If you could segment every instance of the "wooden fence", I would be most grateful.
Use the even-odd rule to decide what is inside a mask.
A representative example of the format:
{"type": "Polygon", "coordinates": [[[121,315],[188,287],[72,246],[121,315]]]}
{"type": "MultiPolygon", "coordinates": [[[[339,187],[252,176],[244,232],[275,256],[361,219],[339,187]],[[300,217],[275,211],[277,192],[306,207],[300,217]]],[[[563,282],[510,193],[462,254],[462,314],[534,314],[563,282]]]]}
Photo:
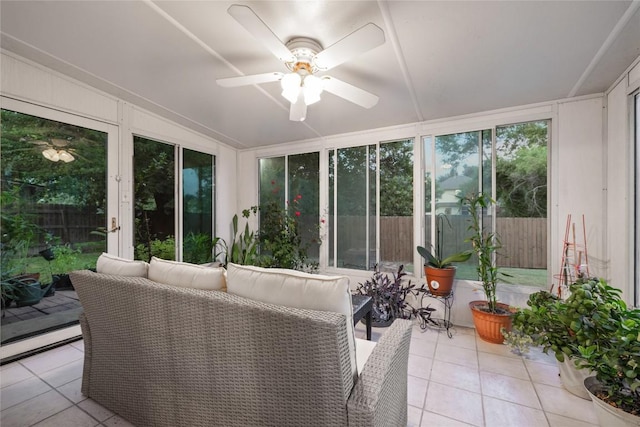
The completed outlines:
{"type": "MultiPolygon", "coordinates": [[[[497,218],[496,228],[503,245],[497,260],[499,266],[519,268],[547,268],[547,220],[543,218],[497,218]]],[[[380,217],[380,248],[382,260],[394,262],[412,262],[416,244],[413,238],[413,217],[380,217]]],[[[366,225],[366,217],[358,217],[340,216],[338,220],[338,259],[364,258],[366,243],[365,235],[366,225]]],[[[444,236],[443,251],[445,255],[461,251],[469,248],[469,244],[464,242],[468,234],[468,216],[460,215],[450,215],[449,220],[451,227],[445,223],[442,232],[444,236]]],[[[375,247],[375,218],[370,218],[370,236],[371,247],[375,247]]],[[[425,234],[430,236],[430,215],[425,220],[426,229],[425,234]]],[[[375,258],[372,252],[371,257],[375,258]]]]}
{"type": "Polygon", "coordinates": [[[95,209],[85,208],[80,208],[69,205],[45,204],[47,205],[35,205],[27,215],[40,229],[37,236],[37,242],[33,242],[32,247],[34,251],[41,249],[45,246],[45,234],[49,233],[60,239],[61,243],[81,243],[104,240],[104,237],[90,233],[106,226],[105,215],[96,213],[95,209]]]}

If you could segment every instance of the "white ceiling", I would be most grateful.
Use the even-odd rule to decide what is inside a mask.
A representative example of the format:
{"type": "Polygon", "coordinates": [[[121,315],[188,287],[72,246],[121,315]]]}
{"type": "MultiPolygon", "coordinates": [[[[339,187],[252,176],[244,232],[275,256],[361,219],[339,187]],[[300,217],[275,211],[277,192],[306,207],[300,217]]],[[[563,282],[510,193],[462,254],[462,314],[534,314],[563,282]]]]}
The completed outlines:
{"type": "Polygon", "coordinates": [[[299,35],[314,38],[326,48],[368,22],[373,22],[385,31],[386,43],[331,70],[331,75],[380,96],[379,104],[367,110],[326,92],[319,103],[309,106],[306,122],[289,122],[289,103],[280,96],[279,83],[225,89],[214,83],[217,78],[288,70],[225,11],[234,1],[0,1],[0,27],[2,47],[78,79],[240,149],[387,126],[416,122],[605,91],[640,54],[640,1],[632,1],[267,1],[235,2],[250,6],[283,42],[299,35]]]}

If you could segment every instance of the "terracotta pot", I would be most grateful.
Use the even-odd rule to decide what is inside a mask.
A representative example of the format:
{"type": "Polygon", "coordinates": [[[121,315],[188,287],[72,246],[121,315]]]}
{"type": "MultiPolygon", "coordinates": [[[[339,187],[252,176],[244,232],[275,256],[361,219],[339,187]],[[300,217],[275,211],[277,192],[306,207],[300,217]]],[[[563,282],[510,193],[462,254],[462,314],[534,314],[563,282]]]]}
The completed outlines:
{"type": "Polygon", "coordinates": [[[478,306],[487,306],[487,301],[471,301],[469,304],[473,317],[475,327],[478,334],[481,339],[491,343],[504,344],[504,337],[501,332],[501,328],[505,328],[508,332],[511,330],[513,314],[509,305],[497,302],[497,306],[507,312],[503,314],[486,312],[478,308],[478,306]]]}
{"type": "Polygon", "coordinates": [[[425,266],[424,269],[427,282],[430,292],[434,295],[441,296],[446,296],[450,294],[453,287],[453,283],[456,271],[456,267],[440,268],[436,268],[429,266],[425,266]]]}

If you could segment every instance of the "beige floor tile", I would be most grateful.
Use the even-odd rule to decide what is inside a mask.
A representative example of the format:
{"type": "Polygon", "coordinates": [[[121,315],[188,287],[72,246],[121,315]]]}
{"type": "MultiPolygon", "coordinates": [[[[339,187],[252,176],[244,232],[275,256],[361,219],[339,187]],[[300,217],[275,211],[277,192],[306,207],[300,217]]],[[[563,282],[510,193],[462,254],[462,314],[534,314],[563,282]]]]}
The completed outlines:
{"type": "Polygon", "coordinates": [[[479,352],[478,355],[479,367],[480,371],[491,372],[514,377],[520,379],[529,380],[529,375],[525,367],[524,362],[520,359],[509,358],[501,355],[479,352]]]}
{"type": "Polygon", "coordinates": [[[109,427],[135,427],[135,426],[127,421],[123,418],[119,416],[116,415],[103,422],[103,425],[109,427]]]}
{"type": "Polygon", "coordinates": [[[51,390],[53,389],[39,378],[35,376],[13,384],[2,389],[1,393],[0,406],[2,410],[4,410],[18,404],[51,390]]]}
{"type": "Polygon", "coordinates": [[[408,371],[410,375],[425,379],[429,379],[432,369],[433,359],[416,355],[410,354],[408,361],[408,371]]]}
{"type": "Polygon", "coordinates": [[[466,334],[461,334],[459,333],[454,335],[450,338],[446,337],[446,334],[440,338],[439,342],[444,344],[473,350],[476,351],[476,339],[474,335],[466,334]]]}
{"type": "Polygon", "coordinates": [[[479,372],[477,369],[445,362],[439,360],[435,360],[432,366],[430,381],[459,388],[478,393],[481,393],[479,372]]]}
{"type": "Polygon", "coordinates": [[[71,346],[83,352],[84,352],[84,341],[82,340],[78,340],[80,341],[77,341],[70,343],[70,347],[71,346]]]}
{"type": "Polygon", "coordinates": [[[93,400],[89,398],[78,403],[78,406],[88,413],[99,421],[104,421],[115,414],[109,410],[93,400]]]}
{"type": "Polygon", "coordinates": [[[407,409],[408,409],[407,414],[407,427],[420,427],[421,418],[422,414],[422,409],[412,406],[409,405],[407,409]]]}
{"type": "Polygon", "coordinates": [[[81,384],[82,380],[80,378],[75,380],[61,386],[56,389],[70,400],[75,403],[79,403],[87,398],[86,396],[82,395],[81,390],[81,384]]]}
{"type": "Polygon", "coordinates": [[[594,411],[592,402],[573,395],[564,389],[543,384],[533,383],[540,399],[544,411],[585,422],[598,425],[598,421],[594,411]]]}
{"type": "Polygon", "coordinates": [[[422,417],[422,422],[420,427],[467,427],[472,425],[465,423],[428,411],[424,411],[422,417]]]}
{"type": "Polygon", "coordinates": [[[536,392],[531,382],[503,375],[481,371],[480,374],[482,389],[482,395],[492,397],[538,409],[542,409],[536,392]]]}
{"type": "Polygon", "coordinates": [[[34,374],[27,369],[18,362],[15,362],[5,365],[0,368],[0,384],[2,388],[6,387],[13,384],[24,380],[33,376],[34,374]]]}
{"type": "Polygon", "coordinates": [[[83,358],[84,356],[83,352],[69,345],[67,345],[42,353],[32,356],[21,361],[20,363],[35,373],[39,375],[45,372],[62,366],[83,358]]]}
{"type": "Polygon", "coordinates": [[[40,378],[53,387],[58,387],[72,381],[82,377],[84,359],[80,359],[63,366],[47,371],[40,375],[40,378]]]}
{"type": "Polygon", "coordinates": [[[19,427],[30,426],[51,416],[67,408],[72,406],[72,403],[55,390],[50,391],[2,411],[1,415],[0,424],[3,427],[19,427]]]}
{"type": "Polygon", "coordinates": [[[424,357],[433,358],[437,343],[432,341],[425,340],[414,338],[412,338],[410,344],[410,354],[416,355],[424,357]]]}
{"type": "Polygon", "coordinates": [[[427,391],[428,382],[427,380],[409,375],[408,378],[408,384],[407,388],[408,396],[407,400],[408,405],[414,406],[419,408],[423,408],[425,396],[427,391]]]}
{"type": "Polygon", "coordinates": [[[34,427],[90,427],[97,426],[99,422],[83,411],[76,406],[72,406],[36,424],[34,427]]]}
{"type": "Polygon", "coordinates": [[[419,325],[414,325],[412,331],[412,338],[425,340],[433,342],[436,342],[441,334],[440,331],[429,328],[425,329],[421,329],[419,325]]]}
{"type": "Polygon", "coordinates": [[[597,427],[599,424],[592,424],[570,418],[565,417],[555,414],[547,412],[547,418],[551,427],[597,427]]]}
{"type": "Polygon", "coordinates": [[[478,357],[476,351],[453,346],[439,342],[436,348],[435,359],[461,365],[470,367],[476,369],[478,368],[478,357]]]}
{"type": "Polygon", "coordinates": [[[541,347],[534,347],[530,349],[529,353],[524,356],[525,359],[531,361],[535,362],[548,364],[552,365],[556,365],[556,361],[555,356],[551,351],[547,354],[543,353],[541,347]]]}
{"type": "Polygon", "coordinates": [[[483,426],[483,415],[481,395],[476,393],[432,382],[431,382],[428,389],[426,402],[424,408],[425,410],[472,425],[479,426],[483,426]]]}
{"type": "Polygon", "coordinates": [[[529,427],[538,427],[549,426],[543,411],[486,396],[483,399],[483,402],[486,426],[506,426],[529,427]]]}
{"type": "Polygon", "coordinates": [[[559,370],[557,366],[548,364],[525,360],[525,365],[532,381],[536,383],[540,383],[558,387],[563,386],[559,375],[559,370]]]}
{"type": "Polygon", "coordinates": [[[514,354],[508,346],[503,344],[496,344],[487,342],[476,336],[476,343],[478,351],[481,352],[493,354],[520,360],[521,356],[514,354]]]}
{"type": "Polygon", "coordinates": [[[452,326],[451,330],[452,334],[452,335],[456,335],[460,334],[476,336],[476,332],[474,328],[465,327],[461,326],[452,326]]]}

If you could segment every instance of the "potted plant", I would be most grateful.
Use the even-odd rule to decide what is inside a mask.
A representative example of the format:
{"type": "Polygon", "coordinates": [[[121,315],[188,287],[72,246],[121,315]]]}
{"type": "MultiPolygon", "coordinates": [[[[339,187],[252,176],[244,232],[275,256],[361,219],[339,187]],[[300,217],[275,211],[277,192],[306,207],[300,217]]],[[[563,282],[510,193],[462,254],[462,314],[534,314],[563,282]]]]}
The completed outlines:
{"type": "Polygon", "coordinates": [[[430,292],[435,295],[441,296],[445,296],[450,294],[452,290],[456,271],[456,267],[452,265],[455,262],[465,262],[470,258],[473,252],[469,250],[453,254],[445,258],[441,258],[441,248],[440,243],[436,247],[436,251],[432,253],[424,247],[417,245],[417,251],[425,260],[424,268],[427,284],[430,292]]]}
{"type": "Polygon", "coordinates": [[[404,277],[406,274],[403,269],[403,265],[400,265],[396,273],[391,276],[381,272],[376,264],[372,277],[363,283],[359,283],[356,289],[357,294],[370,296],[373,300],[372,317],[372,325],[378,327],[386,327],[392,324],[396,318],[410,319],[413,317],[420,317],[425,324],[431,322],[430,318],[431,312],[435,310],[427,306],[428,307],[415,307],[406,299],[410,296],[417,297],[428,292],[424,285],[417,287],[409,281],[404,283],[404,277]]]}
{"type": "MultiPolygon", "coordinates": [[[[600,319],[602,326],[608,331],[606,338],[590,345],[578,346],[581,358],[580,365],[594,371],[596,376],[585,379],[584,384],[590,394],[600,425],[616,427],[621,426],[640,426],[640,309],[626,309],[624,302],[620,300],[619,305],[623,310],[608,317],[600,319]]],[[[591,336],[596,331],[590,331],[587,336],[591,336]]]]}
{"type": "Polygon", "coordinates": [[[467,240],[472,244],[473,251],[478,259],[477,271],[480,279],[486,300],[472,301],[469,304],[472,314],[476,330],[481,339],[493,343],[502,344],[504,340],[502,329],[510,332],[513,312],[509,305],[497,302],[497,283],[499,271],[494,259],[496,251],[501,247],[499,239],[496,233],[486,231],[481,218],[484,210],[496,203],[489,195],[481,193],[475,194],[471,193],[462,198],[461,202],[466,205],[471,218],[469,228],[471,235],[467,240]]]}
{"type": "Polygon", "coordinates": [[[527,303],[530,308],[519,309],[513,316],[513,332],[505,335],[508,344],[514,336],[522,335],[531,337],[533,345],[541,346],[544,352],[553,351],[557,360],[563,384],[568,391],[585,399],[591,399],[584,386],[584,379],[593,374],[587,369],[579,369],[581,354],[580,347],[596,346],[600,347],[609,343],[614,328],[612,324],[626,308],[620,296],[620,290],[611,287],[604,280],[596,278],[580,278],[569,286],[570,296],[564,301],[546,291],[542,291],[532,294],[527,303]]]}

